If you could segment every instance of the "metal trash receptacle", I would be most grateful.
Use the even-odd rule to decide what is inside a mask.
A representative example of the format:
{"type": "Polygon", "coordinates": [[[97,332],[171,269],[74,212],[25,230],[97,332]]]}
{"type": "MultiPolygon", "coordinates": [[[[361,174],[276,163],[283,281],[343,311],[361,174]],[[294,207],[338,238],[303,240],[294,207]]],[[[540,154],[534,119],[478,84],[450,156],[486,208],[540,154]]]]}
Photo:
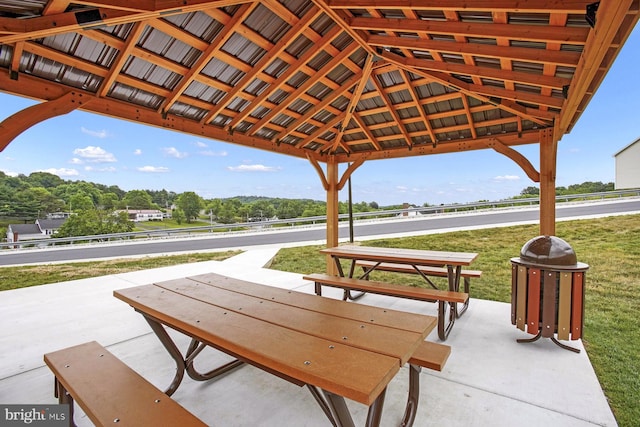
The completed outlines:
{"type": "Polygon", "coordinates": [[[519,329],[535,336],[528,339],[518,339],[517,342],[533,342],[542,337],[549,338],[560,347],[577,352],[581,351],[561,343],[557,340],[577,340],[582,337],[584,321],[584,306],[585,276],[589,266],[578,261],[575,253],[568,243],[556,236],[538,236],[528,241],[521,249],[520,257],[512,258],[512,285],[511,322],[519,329]]]}

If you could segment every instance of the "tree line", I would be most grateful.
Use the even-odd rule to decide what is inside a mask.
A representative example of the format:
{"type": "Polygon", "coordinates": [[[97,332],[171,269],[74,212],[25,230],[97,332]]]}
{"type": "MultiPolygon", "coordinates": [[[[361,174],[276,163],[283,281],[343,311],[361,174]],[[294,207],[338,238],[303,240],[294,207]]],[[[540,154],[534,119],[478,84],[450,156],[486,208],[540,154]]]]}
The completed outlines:
{"type": "MultiPolygon", "coordinates": [[[[135,190],[125,191],[114,185],[110,186],[84,181],[70,181],[46,172],[35,172],[28,175],[9,176],[0,171],[0,220],[3,225],[18,222],[30,223],[49,214],[60,212],[73,213],[58,232],[59,237],[104,234],[131,231],[134,226],[125,213],[113,214],[119,210],[142,210],[155,209],[169,214],[178,224],[202,220],[207,220],[226,224],[267,220],[273,218],[286,219],[326,215],[326,202],[308,199],[290,199],[253,196],[240,196],[229,198],[204,199],[194,192],[188,191],[180,194],[166,190],[135,190]]],[[[586,182],[566,187],[557,187],[557,195],[578,194],[609,191],[614,189],[614,183],[586,182]]],[[[352,212],[370,212],[383,209],[400,209],[400,205],[380,207],[376,201],[352,203],[352,212]]],[[[515,198],[539,196],[539,187],[531,186],[524,189],[515,198]]],[[[348,213],[348,202],[339,202],[339,213],[348,213]]],[[[428,208],[428,202],[422,205],[428,208]]]]}
{"type": "MultiPolygon", "coordinates": [[[[0,171],[0,219],[4,225],[17,222],[29,223],[53,213],[69,213],[69,218],[57,233],[59,237],[127,232],[133,230],[133,224],[124,212],[113,214],[119,210],[158,210],[168,213],[178,224],[189,223],[201,219],[213,220],[219,223],[234,223],[267,220],[275,217],[283,219],[326,215],[326,202],[308,199],[288,199],[251,196],[205,199],[190,191],[179,194],[169,190],[137,190],[125,191],[114,185],[110,186],[84,181],[70,181],[46,172],[35,172],[28,175],[9,176],[0,171]]],[[[353,204],[353,212],[365,212],[379,209],[377,202],[353,204]]],[[[340,202],[339,213],[348,213],[348,203],[340,202]]]]}

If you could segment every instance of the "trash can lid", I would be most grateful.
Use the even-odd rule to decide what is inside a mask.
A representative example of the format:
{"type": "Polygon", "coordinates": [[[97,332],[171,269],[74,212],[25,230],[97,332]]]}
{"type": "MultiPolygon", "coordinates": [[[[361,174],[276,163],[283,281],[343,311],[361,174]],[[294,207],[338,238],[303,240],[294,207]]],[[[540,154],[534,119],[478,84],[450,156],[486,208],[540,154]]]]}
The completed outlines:
{"type": "Polygon", "coordinates": [[[565,241],[555,236],[538,236],[525,243],[521,249],[520,256],[521,261],[539,265],[562,266],[575,266],[578,264],[576,254],[570,245],[565,241]]]}

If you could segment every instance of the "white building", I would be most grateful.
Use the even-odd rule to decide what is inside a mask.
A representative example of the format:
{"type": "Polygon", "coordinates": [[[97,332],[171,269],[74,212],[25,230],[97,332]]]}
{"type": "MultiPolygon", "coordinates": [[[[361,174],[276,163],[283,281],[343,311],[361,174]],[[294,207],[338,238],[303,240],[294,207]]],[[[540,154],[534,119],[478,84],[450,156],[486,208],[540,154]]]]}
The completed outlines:
{"type": "Polygon", "coordinates": [[[7,242],[13,242],[33,240],[38,240],[52,237],[58,229],[67,219],[37,219],[34,224],[9,224],[7,228],[7,242]]]}
{"type": "Polygon", "coordinates": [[[640,137],[633,142],[614,154],[615,162],[615,188],[619,189],[640,188],[640,137]]]}
{"type": "Polygon", "coordinates": [[[132,221],[136,222],[151,221],[162,221],[164,217],[163,213],[159,210],[136,210],[131,209],[127,210],[117,211],[118,212],[125,212],[128,214],[128,218],[132,221]]]}

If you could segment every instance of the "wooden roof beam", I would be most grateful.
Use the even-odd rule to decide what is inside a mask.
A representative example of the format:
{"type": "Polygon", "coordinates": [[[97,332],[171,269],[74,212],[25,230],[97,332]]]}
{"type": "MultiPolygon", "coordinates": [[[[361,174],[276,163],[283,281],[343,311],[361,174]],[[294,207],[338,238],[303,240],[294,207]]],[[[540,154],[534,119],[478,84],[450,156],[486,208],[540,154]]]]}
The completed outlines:
{"type": "MultiPolygon", "coordinates": [[[[287,70],[279,77],[276,83],[271,85],[268,89],[262,92],[255,100],[254,105],[260,105],[277,90],[282,88],[291,77],[296,73],[321,50],[325,49],[332,41],[342,33],[341,29],[337,25],[325,34],[323,38],[315,45],[316,49],[308,49],[295,63],[291,64],[287,70]]],[[[236,126],[252,113],[254,109],[248,108],[237,114],[235,118],[229,123],[228,128],[232,128],[236,126]]]]}
{"type": "Polygon", "coordinates": [[[258,3],[249,3],[244,5],[235,13],[230,21],[224,27],[224,29],[207,48],[202,51],[198,59],[189,69],[187,73],[183,74],[180,81],[160,106],[158,111],[168,111],[181,95],[208,64],[215,55],[219,53],[222,47],[234,34],[244,21],[258,5],[258,3]]]}
{"type": "Polygon", "coordinates": [[[182,0],[164,0],[161,7],[150,11],[138,12],[131,12],[127,10],[118,10],[100,7],[95,9],[90,9],[93,15],[100,18],[94,21],[79,23],[79,14],[87,11],[76,11],[25,19],[0,18],[0,26],[7,35],[0,36],[0,44],[9,44],[19,41],[28,40],[72,32],[103,26],[112,26],[167,16],[205,10],[211,8],[215,8],[246,3],[246,0],[191,0],[188,5],[182,0]]]}
{"type": "Polygon", "coordinates": [[[256,133],[259,129],[285,110],[289,105],[297,99],[298,95],[303,93],[310,89],[322,77],[327,74],[344,61],[348,60],[348,57],[361,47],[356,43],[352,43],[351,45],[334,57],[320,70],[314,75],[309,77],[306,81],[295,90],[289,94],[284,102],[282,102],[268,113],[250,130],[249,134],[252,135],[256,133]]]}
{"type": "Polygon", "coordinates": [[[66,114],[81,107],[92,99],[79,92],[69,92],[57,98],[28,107],[18,112],[7,118],[0,123],[0,151],[3,151],[8,145],[12,141],[20,134],[34,125],[50,118],[66,114]]]}
{"type": "Polygon", "coordinates": [[[579,0],[528,0],[515,3],[510,0],[476,0],[471,3],[466,0],[431,0],[427,2],[418,2],[414,0],[326,0],[327,6],[334,10],[345,9],[365,9],[374,8],[378,9],[411,10],[456,11],[472,11],[495,12],[495,11],[545,13],[555,12],[570,13],[584,13],[586,4],[591,1],[579,0]]]}
{"type": "Polygon", "coordinates": [[[418,111],[420,117],[424,123],[426,127],[430,137],[432,143],[437,143],[437,139],[432,126],[430,120],[421,104],[419,96],[416,92],[416,88],[410,85],[410,78],[407,71],[403,70],[401,74],[403,78],[409,87],[410,88],[409,92],[412,98],[413,103],[418,111]]]}
{"type": "MultiPolygon", "coordinates": [[[[349,154],[338,154],[334,157],[340,163],[352,162],[360,158],[367,160],[373,160],[395,158],[403,158],[427,155],[453,153],[474,150],[487,149],[489,143],[495,140],[496,136],[486,136],[473,140],[469,139],[450,141],[444,141],[440,143],[435,147],[431,144],[426,144],[414,145],[411,149],[403,146],[380,151],[358,152],[353,152],[349,154]]],[[[510,146],[539,143],[539,130],[521,132],[520,134],[508,134],[500,136],[500,141],[504,144],[510,146]]]]}
{"type": "Polygon", "coordinates": [[[498,59],[504,58],[512,60],[545,64],[549,63],[559,65],[573,67],[577,65],[581,54],[577,52],[561,51],[521,47],[503,46],[474,43],[465,43],[450,41],[443,41],[420,39],[405,37],[397,37],[369,35],[366,40],[369,44],[374,46],[415,50],[431,52],[459,54],[498,59]]]}
{"type": "MultiPolygon", "coordinates": [[[[352,17],[347,19],[347,23],[354,29],[373,31],[414,32],[420,35],[447,35],[495,39],[504,38],[509,40],[567,44],[572,45],[584,45],[590,29],[586,27],[562,27],[518,24],[497,23],[494,17],[494,23],[484,23],[441,21],[434,21],[414,19],[373,18],[352,17]]],[[[493,12],[500,13],[506,14],[506,12],[493,12]]]]}
{"type": "Polygon", "coordinates": [[[277,58],[282,59],[281,55],[290,43],[294,41],[299,35],[305,31],[308,27],[317,17],[321,12],[315,7],[302,18],[298,20],[284,36],[254,65],[252,70],[248,73],[229,91],[224,96],[210,111],[204,118],[203,122],[208,122],[214,117],[231,102],[235,99],[235,97],[257,78],[272,61],[277,58]]]}
{"type": "Polygon", "coordinates": [[[563,108],[558,122],[554,129],[555,133],[552,139],[557,141],[565,134],[576,121],[581,112],[581,105],[586,104],[585,99],[589,90],[595,90],[604,76],[597,77],[603,60],[607,56],[610,46],[614,43],[619,44],[625,41],[638,20],[637,0],[602,1],[596,14],[597,20],[595,27],[590,33],[585,47],[585,51],[578,65],[568,92],[568,97],[563,108]]]}
{"type": "Polygon", "coordinates": [[[346,114],[336,134],[333,150],[335,150],[339,144],[345,129],[349,126],[351,119],[355,112],[358,103],[367,83],[371,75],[372,66],[374,61],[374,55],[368,52],[362,72],[362,77],[354,88],[350,98],[349,103],[346,109],[346,114]]]}
{"type": "Polygon", "coordinates": [[[112,65],[111,65],[107,74],[101,83],[96,94],[100,97],[105,97],[117,78],[124,65],[133,51],[145,27],[146,27],[145,22],[134,22],[130,35],[124,43],[123,48],[119,51],[115,60],[112,65]]]}

